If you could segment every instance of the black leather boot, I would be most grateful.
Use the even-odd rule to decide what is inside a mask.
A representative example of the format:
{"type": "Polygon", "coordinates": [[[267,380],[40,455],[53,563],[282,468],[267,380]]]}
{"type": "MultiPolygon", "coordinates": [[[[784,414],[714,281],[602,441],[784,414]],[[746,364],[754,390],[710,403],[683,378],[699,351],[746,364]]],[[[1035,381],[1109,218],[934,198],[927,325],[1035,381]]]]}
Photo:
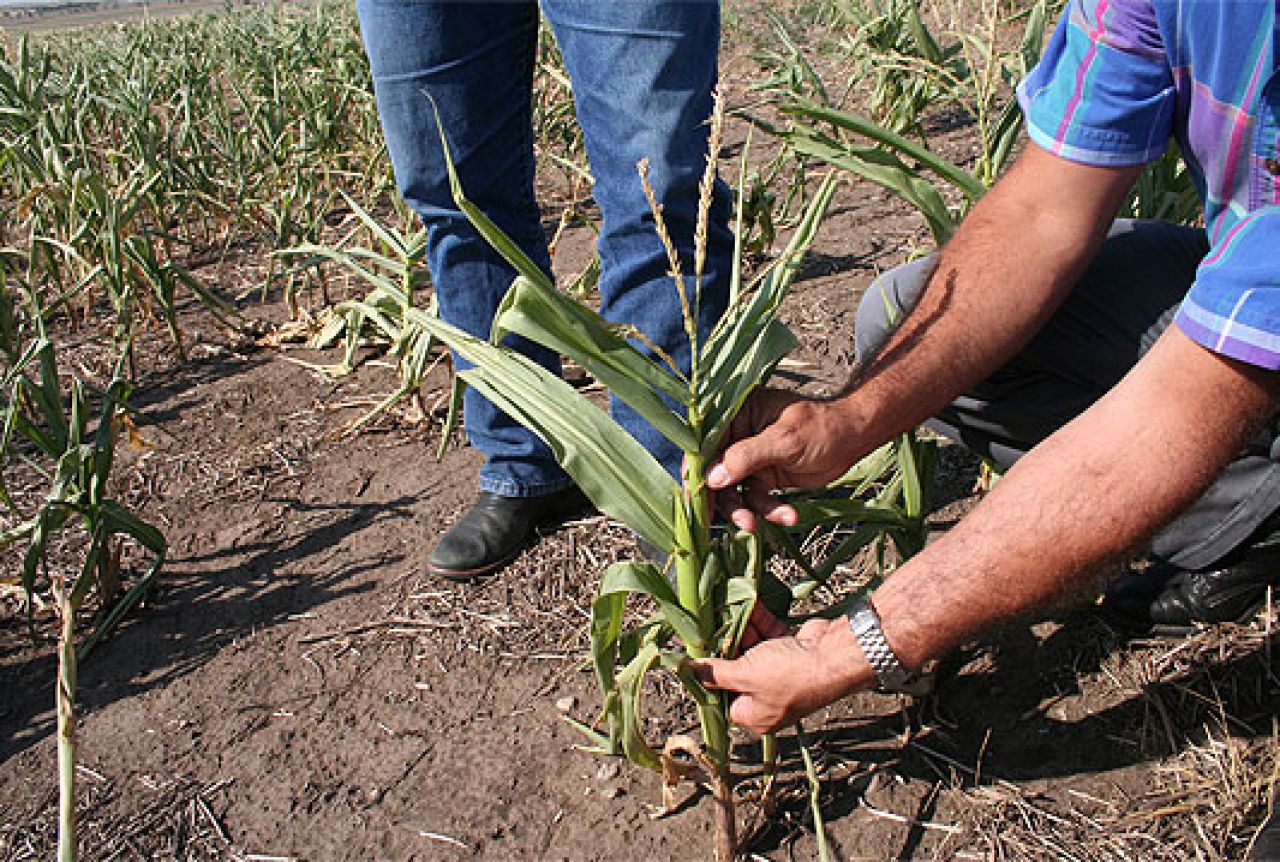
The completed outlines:
{"type": "Polygon", "coordinates": [[[515,558],[534,536],[537,529],[592,512],[592,507],[584,494],[575,486],[547,495],[535,497],[505,497],[482,491],[473,506],[445,533],[428,559],[428,572],[453,581],[467,582],[496,572],[515,558]]]}
{"type": "Polygon", "coordinates": [[[1156,561],[1146,570],[1118,581],[1108,589],[1101,607],[1104,619],[1127,632],[1173,635],[1189,633],[1198,623],[1249,622],[1260,608],[1270,584],[1280,579],[1280,529],[1270,522],[1266,529],[1244,546],[1233,552],[1210,568],[1199,570],[1182,569],[1165,561],[1156,561]]]}
{"type": "Polygon", "coordinates": [[[1256,836],[1247,857],[1248,862],[1280,862],[1280,807],[1274,807],[1270,817],[1256,836]]]}

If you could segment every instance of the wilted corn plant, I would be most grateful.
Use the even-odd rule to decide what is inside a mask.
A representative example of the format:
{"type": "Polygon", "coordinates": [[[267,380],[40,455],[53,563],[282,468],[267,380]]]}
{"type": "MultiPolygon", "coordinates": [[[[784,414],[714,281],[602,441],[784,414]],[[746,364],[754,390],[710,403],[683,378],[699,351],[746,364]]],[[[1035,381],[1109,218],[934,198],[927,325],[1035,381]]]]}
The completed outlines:
{"type": "Polygon", "coordinates": [[[59,861],[70,862],[76,858],[75,799],[75,692],[79,661],[139,602],[155,578],[166,555],[166,541],[160,532],[108,497],[108,483],[129,388],[119,366],[104,394],[96,429],[90,428],[90,399],[79,379],[72,379],[69,392],[64,393],[59,377],[53,343],[45,336],[40,314],[34,314],[38,335],[6,375],[3,386],[9,393],[0,445],[0,460],[16,454],[44,477],[48,484],[47,496],[34,514],[24,517],[0,477],[0,500],[22,522],[0,533],[0,548],[25,542],[21,574],[29,609],[42,572],[54,597],[60,624],[56,692],[59,793],[59,861]],[[51,539],[59,532],[77,523],[83,532],[83,556],[78,572],[51,571],[46,558],[51,539]],[[143,576],[120,597],[121,539],[130,537],[154,556],[143,576]],[[90,592],[96,589],[101,611],[95,630],[78,648],[75,639],[77,615],[90,592]],[[19,436],[51,465],[51,470],[14,446],[19,436]]]}
{"type": "MultiPolygon", "coordinates": [[[[357,227],[331,246],[309,243],[276,253],[283,258],[302,258],[294,265],[293,271],[335,262],[368,284],[372,289],[362,298],[342,301],[325,310],[319,329],[310,338],[307,345],[318,350],[332,346],[340,340],[344,342],[344,358],[338,363],[317,368],[332,377],[344,377],[356,368],[360,344],[372,341],[383,343],[397,361],[402,384],[382,400],[373,410],[344,427],[344,434],[356,432],[406,397],[417,397],[428,374],[446,355],[429,331],[406,315],[426,288],[428,273],[424,265],[428,237],[425,228],[405,233],[383,225],[343,191],[343,197],[358,221],[357,227]],[[355,244],[360,231],[368,232],[376,249],[355,244]]],[[[452,389],[441,447],[445,446],[457,417],[461,394],[457,384],[452,389]]],[[[436,294],[428,292],[424,311],[433,316],[437,314],[436,294]]]]}
{"type": "MultiPolygon", "coordinates": [[[[188,294],[230,320],[228,311],[190,270],[255,237],[273,249],[317,238],[340,183],[371,198],[391,189],[380,150],[368,72],[350,8],[330,2],[288,15],[253,10],[217,16],[191,16],[176,22],[145,22],[23,40],[0,50],[0,201],[0,242],[21,249],[40,278],[36,285],[50,309],[74,296],[81,313],[110,305],[124,345],[149,313],[163,321],[180,351],[174,304],[188,294]]],[[[286,281],[286,297],[292,299],[295,285],[286,281]]]]}
{"type": "MultiPolygon", "coordinates": [[[[651,360],[627,339],[641,336],[628,326],[614,324],[555,289],[554,282],[465,197],[451,162],[449,168],[456,204],[518,273],[495,317],[491,341],[475,338],[416,308],[405,312],[475,366],[459,373],[462,379],[545,440],[564,469],[602,512],[620,521],[670,557],[668,573],[649,561],[617,563],[605,571],[591,617],[592,654],[602,697],[603,733],[580,724],[601,753],[618,754],[662,774],[666,806],[673,804],[672,789],[683,779],[697,776],[710,787],[715,803],[716,857],[726,862],[736,855],[736,836],[726,696],[701,685],[690,669],[690,659],[735,655],[750,612],[765,588],[782,601],[774,607],[785,613],[795,593],[763,570],[762,544],[750,534],[712,533],[712,514],[704,473],[741,405],[797,342],[776,314],[835,191],[834,178],[826,178],[810,203],[787,249],[770,268],[744,288],[740,267],[733,268],[730,308],[704,342],[698,339],[693,313],[699,301],[705,244],[705,220],[717,165],[711,158],[702,185],[701,217],[691,281],[666,235],[660,206],[649,197],[665,245],[693,351],[687,375],[662,356],[651,360]],[[523,336],[571,358],[685,452],[679,484],[630,435],[570,385],[498,343],[509,333],[523,336]],[[678,735],[657,748],[644,736],[641,696],[646,674],[660,668],[673,674],[697,707],[702,741],[678,735]],[[625,605],[631,595],[652,600],[660,610],[635,629],[623,629],[625,605]]],[[[844,508],[833,502],[821,513],[847,515],[850,507],[877,524],[877,533],[911,526],[899,510],[846,500],[844,508]]],[[[829,573],[814,572],[800,592],[809,594],[829,573]]],[[[719,119],[713,123],[711,152],[718,150],[719,119]]]]}
{"type": "MultiPolygon", "coordinates": [[[[791,119],[785,129],[759,119],[756,124],[779,137],[797,153],[849,171],[894,192],[923,215],[938,244],[949,238],[962,217],[997,179],[1013,153],[1022,124],[1021,110],[1008,92],[1031,68],[1040,55],[1047,17],[1046,0],[1039,0],[1013,17],[1025,17],[1021,42],[1013,49],[1002,48],[999,33],[1007,23],[1001,16],[999,0],[983,0],[981,28],[955,30],[952,41],[942,46],[920,17],[917,0],[889,5],[887,14],[904,16],[895,26],[907,37],[880,48],[876,58],[880,73],[896,80],[914,78],[913,88],[928,83],[936,97],[930,104],[919,100],[896,102],[895,111],[914,104],[913,113],[881,113],[881,122],[832,105],[820,87],[798,90],[781,77],[771,91],[779,98],[779,110],[791,119]],[[976,163],[970,168],[959,166],[902,130],[919,130],[918,111],[942,103],[960,107],[978,126],[979,148],[976,163]],[[959,205],[953,206],[947,199],[959,194],[959,205]]],[[[808,65],[797,48],[790,62],[808,65]]]]}

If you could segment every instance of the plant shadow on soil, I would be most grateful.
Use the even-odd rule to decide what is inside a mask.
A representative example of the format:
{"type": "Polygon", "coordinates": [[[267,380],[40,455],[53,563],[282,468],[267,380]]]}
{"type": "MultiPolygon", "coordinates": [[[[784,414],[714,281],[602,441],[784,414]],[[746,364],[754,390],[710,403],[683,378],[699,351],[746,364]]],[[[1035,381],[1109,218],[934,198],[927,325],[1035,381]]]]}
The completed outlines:
{"type": "MultiPolygon", "coordinates": [[[[146,624],[126,624],[82,666],[78,700],[82,709],[91,711],[166,685],[192,671],[240,636],[302,614],[332,601],[373,588],[358,577],[400,560],[396,555],[347,562],[342,567],[303,577],[278,574],[333,547],[342,538],[409,517],[407,497],[384,503],[340,505],[304,505],[295,500],[266,499],[264,503],[276,503],[319,522],[316,528],[282,542],[266,540],[173,559],[166,564],[164,576],[145,601],[146,624]]],[[[0,716],[0,763],[54,732],[53,717],[49,712],[50,682],[56,674],[53,655],[43,655],[7,666],[0,673],[0,687],[6,691],[9,704],[0,716]]]]}

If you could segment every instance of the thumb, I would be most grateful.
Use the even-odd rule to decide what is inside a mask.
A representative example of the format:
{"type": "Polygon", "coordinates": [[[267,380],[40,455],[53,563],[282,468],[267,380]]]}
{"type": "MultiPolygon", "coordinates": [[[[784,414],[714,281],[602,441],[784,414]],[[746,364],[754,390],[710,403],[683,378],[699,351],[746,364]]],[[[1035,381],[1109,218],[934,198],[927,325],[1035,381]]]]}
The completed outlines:
{"type": "Polygon", "coordinates": [[[770,719],[766,712],[754,698],[745,695],[736,698],[730,706],[729,717],[733,723],[759,734],[772,732],[776,729],[775,722],[770,719]]]}
{"type": "Polygon", "coordinates": [[[726,448],[717,464],[726,485],[744,481],[749,477],[771,467],[788,465],[794,462],[800,454],[797,450],[795,435],[774,425],[753,436],[741,439],[726,448]]]}
{"type": "Polygon", "coordinates": [[[703,685],[709,688],[734,692],[741,692],[745,690],[743,677],[737,661],[713,658],[691,661],[691,666],[695,676],[703,685]]]}

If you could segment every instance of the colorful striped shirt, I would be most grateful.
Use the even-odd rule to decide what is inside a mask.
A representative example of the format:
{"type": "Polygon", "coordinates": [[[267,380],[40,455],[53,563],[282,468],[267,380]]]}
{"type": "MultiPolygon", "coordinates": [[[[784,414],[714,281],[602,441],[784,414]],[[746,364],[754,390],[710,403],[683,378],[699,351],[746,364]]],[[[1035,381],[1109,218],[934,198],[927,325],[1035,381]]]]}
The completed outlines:
{"type": "Polygon", "coordinates": [[[1071,0],[1038,65],[1020,85],[1018,93],[1031,139],[1042,148],[1076,162],[1101,166],[1139,165],[1162,156],[1171,137],[1176,140],[1200,193],[1210,248],[1174,321],[1191,338],[1216,352],[1272,370],[1280,370],[1280,98],[1280,0],[1071,0]]]}

